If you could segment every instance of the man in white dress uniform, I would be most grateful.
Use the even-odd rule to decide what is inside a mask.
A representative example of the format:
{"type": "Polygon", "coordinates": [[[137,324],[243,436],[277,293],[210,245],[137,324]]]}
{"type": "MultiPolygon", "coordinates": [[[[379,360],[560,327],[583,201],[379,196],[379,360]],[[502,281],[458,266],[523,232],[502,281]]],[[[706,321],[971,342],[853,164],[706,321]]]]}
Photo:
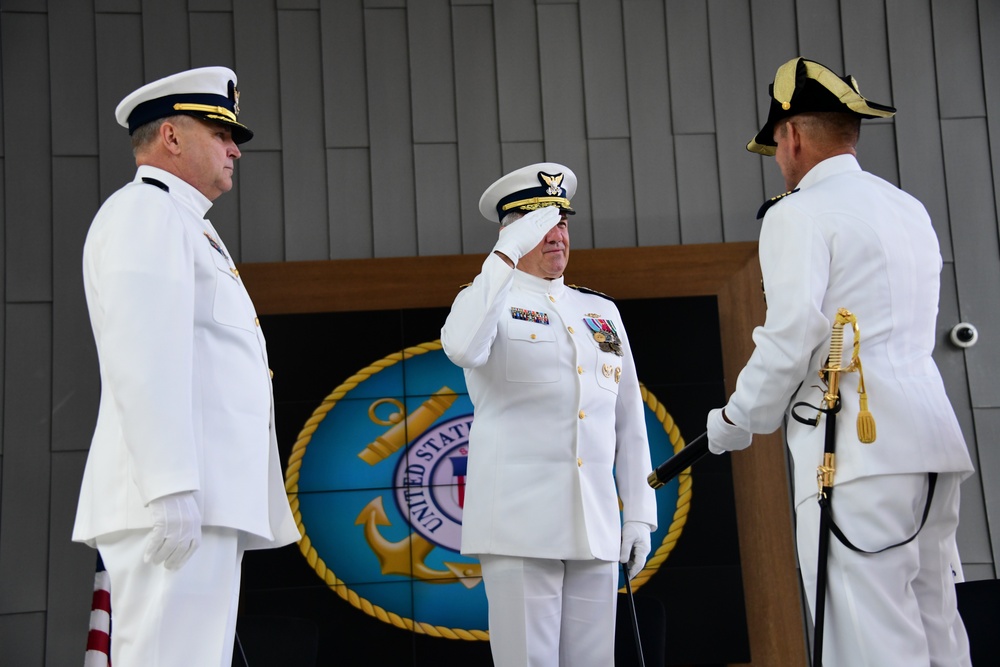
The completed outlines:
{"type": "Polygon", "coordinates": [[[138,169],[134,180],[109,197],[94,218],[84,247],[83,266],[86,297],[99,357],[102,388],[98,419],[82,483],[73,539],[97,547],[110,575],[112,603],[112,663],[117,667],[231,666],[243,551],[283,546],[300,538],[284,490],[274,429],[272,391],[265,344],[253,305],[225,244],[205,216],[214,199],[231,189],[234,163],[252,132],[238,121],[239,101],[235,74],[225,67],[207,67],[179,73],[143,86],[125,98],[115,111],[118,122],[129,130],[138,169]]]}
{"type": "MultiPolygon", "coordinates": [[[[820,514],[816,469],[823,464],[826,415],[815,425],[788,417],[816,418],[818,410],[797,405],[821,406],[825,387],[818,374],[830,351],[831,332],[838,309],[847,308],[858,320],[864,384],[856,374],[841,374],[831,503],[833,520],[857,551],[835,536],[830,538],[822,663],[827,667],[957,666],[970,664],[966,631],[957,610],[954,583],[962,576],[955,543],[961,482],[972,470],[967,448],[932,355],[935,343],[941,259],[937,237],[925,208],[911,196],[859,167],[855,152],[862,118],[892,117],[896,109],[865,100],[852,76],[841,77],[814,61],[796,58],[779,68],[770,91],[770,113],[764,126],[747,147],[749,151],[775,156],[789,192],[764,204],[759,252],[767,305],[766,322],[752,333],[756,346],[725,408],[711,411],[707,420],[710,449],[716,453],[749,447],[752,433],[771,433],[785,422],[785,433],[792,460],[799,564],[811,611],[815,612],[820,514]],[[878,427],[870,434],[856,424],[869,411],[878,427]]],[[[852,358],[851,327],[845,327],[844,366],[852,358]]]]}
{"type": "Polygon", "coordinates": [[[500,223],[499,239],[473,283],[458,294],[440,335],[445,353],[464,370],[473,410],[461,552],[480,558],[488,602],[492,654],[497,667],[606,667],[613,663],[619,561],[627,564],[630,578],[643,569],[656,523],[655,495],[645,479],[651,467],[639,384],[625,329],[615,303],[602,295],[563,283],[569,252],[568,216],[577,182],[574,172],[559,163],[539,163],[516,170],[489,186],[480,200],[480,212],[489,220],[500,223]]]}

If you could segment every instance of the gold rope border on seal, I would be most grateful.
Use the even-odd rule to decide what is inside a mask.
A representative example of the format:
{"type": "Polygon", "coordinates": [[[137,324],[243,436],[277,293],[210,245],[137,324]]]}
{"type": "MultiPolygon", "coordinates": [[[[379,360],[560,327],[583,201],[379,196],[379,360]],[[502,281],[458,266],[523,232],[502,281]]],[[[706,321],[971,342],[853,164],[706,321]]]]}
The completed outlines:
{"type": "MultiPolygon", "coordinates": [[[[442,349],[440,339],[405,348],[362,369],[337,386],[313,412],[300,432],[291,452],[286,472],[285,490],[301,538],[298,543],[300,551],[317,574],[336,594],[356,608],[383,622],[408,631],[431,636],[472,641],[489,641],[489,631],[452,628],[414,621],[375,605],[352,590],[328,568],[311,543],[302,520],[298,499],[298,481],[305,450],[318,426],[336,403],[369,377],[408,358],[442,349]]],[[[666,559],[676,545],[687,519],[692,487],[690,471],[686,470],[679,475],[678,501],[673,520],[667,534],[644,568],[633,580],[633,590],[640,588],[666,559]]],[[[641,398],[654,412],[670,439],[676,454],[685,444],[671,415],[644,385],[640,384],[641,398]]]]}
{"type": "MultiPolygon", "coordinates": [[[[675,547],[686,524],[691,502],[693,482],[689,467],[677,476],[678,484],[678,497],[672,521],[660,545],[647,560],[644,567],[631,582],[633,592],[637,591],[661,566],[675,547]]],[[[669,438],[675,454],[681,450],[686,444],[673,418],[667,410],[644,384],[640,383],[640,391],[643,401],[653,412],[662,425],[669,438]]],[[[625,586],[619,589],[619,593],[626,593],[625,586]]]]}
{"type": "Polygon", "coordinates": [[[313,546],[303,524],[298,499],[298,479],[305,450],[313,434],[327,414],[341,398],[373,375],[406,359],[443,348],[439,340],[406,348],[400,352],[391,354],[354,374],[334,389],[313,412],[300,432],[289,458],[285,484],[286,492],[300,535],[299,548],[309,564],[326,584],[343,599],[359,610],[395,627],[430,636],[473,641],[489,641],[489,631],[452,628],[414,621],[375,605],[352,590],[328,568],[313,546]]]}

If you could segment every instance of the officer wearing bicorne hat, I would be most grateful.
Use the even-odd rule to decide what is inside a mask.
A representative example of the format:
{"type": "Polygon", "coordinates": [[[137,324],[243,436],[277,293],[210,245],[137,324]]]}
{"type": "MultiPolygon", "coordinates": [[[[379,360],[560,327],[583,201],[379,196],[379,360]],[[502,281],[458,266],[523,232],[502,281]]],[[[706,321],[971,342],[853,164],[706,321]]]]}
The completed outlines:
{"type": "Polygon", "coordinates": [[[489,627],[494,663],[500,667],[556,664],[603,667],[613,664],[618,562],[627,563],[630,578],[642,569],[650,549],[650,534],[656,527],[655,495],[645,480],[651,466],[639,385],[626,331],[615,304],[605,296],[565,284],[563,276],[569,257],[569,217],[578,179],[567,166],[545,162],[517,169],[493,183],[480,198],[480,213],[500,227],[498,241],[470,286],[458,293],[441,333],[442,348],[454,363],[463,367],[473,410],[461,552],[480,558],[489,609],[489,627]]]}
{"type": "Polygon", "coordinates": [[[753,333],[756,347],[724,409],[713,410],[707,419],[709,446],[716,453],[749,447],[752,434],[773,432],[783,424],[792,460],[799,565],[811,612],[816,619],[817,581],[825,581],[822,655],[816,656],[826,667],[969,666],[968,639],[956,606],[955,585],[962,571],[956,548],[960,482],[973,471],[967,448],[933,357],[942,261],[935,232],[924,206],[905,192],[861,168],[855,155],[862,119],[891,118],[896,109],[864,98],[854,77],[842,77],[817,62],[797,57],[780,66],[769,89],[771,107],[765,124],[746,149],[776,158],[789,192],[763,204],[759,252],[767,305],[766,322],[753,333]],[[832,360],[840,308],[855,316],[860,345],[852,352],[850,334],[844,334],[843,367],[856,358],[859,365],[839,380],[839,402],[830,392],[828,357],[832,360]],[[829,550],[819,551],[818,535],[835,525],[841,532],[829,538],[829,550]],[[835,418],[835,434],[828,438],[824,424],[835,418]],[[825,492],[818,494],[817,473],[821,474],[825,492]]]}
{"type": "Polygon", "coordinates": [[[265,341],[253,306],[226,245],[205,215],[215,199],[232,188],[234,164],[252,133],[240,120],[236,74],[226,67],[206,67],[182,72],[147,84],[124,98],[115,111],[118,122],[130,131],[137,169],[134,180],[110,196],[95,216],[84,244],[83,263],[85,292],[100,363],[101,396],[97,423],[84,474],[72,539],[97,547],[109,574],[112,602],[112,664],[123,666],[190,665],[230,667],[232,657],[243,551],[283,546],[300,538],[284,490],[274,430],[272,393],[265,341]]]}

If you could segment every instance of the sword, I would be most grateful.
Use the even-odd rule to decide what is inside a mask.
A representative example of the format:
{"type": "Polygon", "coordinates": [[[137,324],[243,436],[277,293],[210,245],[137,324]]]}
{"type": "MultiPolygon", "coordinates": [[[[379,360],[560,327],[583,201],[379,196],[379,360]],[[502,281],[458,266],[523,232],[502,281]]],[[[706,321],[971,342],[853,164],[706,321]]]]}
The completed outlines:
{"type": "Polygon", "coordinates": [[[627,563],[622,563],[621,566],[623,571],[628,599],[633,632],[638,658],[638,663],[640,667],[645,667],[644,658],[641,643],[635,605],[627,567],[627,563]]]}
{"type": "Polygon", "coordinates": [[[839,374],[853,369],[842,367],[843,351],[843,327],[848,322],[852,322],[857,332],[856,318],[844,308],[839,308],[831,332],[830,349],[827,364],[819,373],[826,378],[827,388],[823,398],[825,409],[821,411],[826,414],[824,453],[822,464],[817,468],[818,500],[821,506],[820,517],[814,623],[813,667],[822,667],[822,662],[828,556],[829,552],[830,520],[828,512],[822,511],[822,504],[830,502],[833,490],[833,479],[835,471],[836,416],[840,409],[839,374]]]}
{"type": "Polygon", "coordinates": [[[679,474],[709,453],[707,435],[707,431],[689,443],[678,452],[656,467],[647,477],[647,482],[654,490],[663,486],[679,474]]]}

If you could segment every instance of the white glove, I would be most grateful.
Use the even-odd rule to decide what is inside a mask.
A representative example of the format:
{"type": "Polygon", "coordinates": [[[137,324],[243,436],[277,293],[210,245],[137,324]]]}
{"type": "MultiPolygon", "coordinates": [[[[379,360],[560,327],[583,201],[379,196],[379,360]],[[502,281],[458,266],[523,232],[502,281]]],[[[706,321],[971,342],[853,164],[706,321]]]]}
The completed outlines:
{"type": "Polygon", "coordinates": [[[168,570],[180,569],[200,545],[201,541],[202,516],[192,491],[188,491],[169,495],[155,499],[148,504],[153,516],[153,525],[148,539],[144,556],[144,562],[156,564],[163,563],[168,570]]]}
{"type": "Polygon", "coordinates": [[[727,422],[723,416],[723,408],[710,410],[707,420],[707,429],[709,444],[709,451],[714,454],[721,454],[727,451],[735,451],[742,450],[750,446],[752,439],[752,434],[733,424],[727,422]]]}
{"type": "Polygon", "coordinates": [[[622,528],[620,563],[627,563],[628,576],[631,581],[644,567],[648,555],[651,549],[650,528],[647,524],[636,521],[626,521],[622,528]]]}
{"type": "Polygon", "coordinates": [[[562,215],[561,210],[556,206],[547,206],[533,211],[509,224],[500,230],[499,238],[493,250],[504,255],[516,266],[520,258],[528,253],[536,247],[559,221],[562,215]]]}

